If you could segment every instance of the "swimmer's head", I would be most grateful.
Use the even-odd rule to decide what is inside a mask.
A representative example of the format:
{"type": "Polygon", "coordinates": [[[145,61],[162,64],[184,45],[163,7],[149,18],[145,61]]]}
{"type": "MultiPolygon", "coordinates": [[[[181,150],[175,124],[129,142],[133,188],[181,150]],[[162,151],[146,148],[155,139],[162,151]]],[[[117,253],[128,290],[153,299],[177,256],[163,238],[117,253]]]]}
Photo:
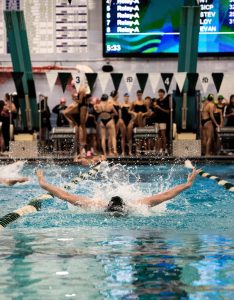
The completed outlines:
{"type": "Polygon", "coordinates": [[[118,96],[118,92],[119,91],[116,90],[112,91],[110,95],[112,98],[116,98],[118,96]]]}
{"type": "Polygon", "coordinates": [[[107,94],[103,94],[101,97],[101,101],[107,101],[108,99],[108,95],[107,94]]]}
{"type": "Polygon", "coordinates": [[[224,97],[221,95],[219,95],[218,98],[219,101],[223,101],[224,97]]]}
{"type": "Polygon", "coordinates": [[[207,97],[208,102],[209,101],[213,101],[214,99],[214,95],[213,94],[209,94],[207,97]]]}
{"type": "Polygon", "coordinates": [[[105,211],[106,212],[110,214],[112,216],[119,217],[126,216],[128,212],[127,213],[126,205],[121,197],[117,196],[113,196],[115,197],[112,197],[105,211]]]}

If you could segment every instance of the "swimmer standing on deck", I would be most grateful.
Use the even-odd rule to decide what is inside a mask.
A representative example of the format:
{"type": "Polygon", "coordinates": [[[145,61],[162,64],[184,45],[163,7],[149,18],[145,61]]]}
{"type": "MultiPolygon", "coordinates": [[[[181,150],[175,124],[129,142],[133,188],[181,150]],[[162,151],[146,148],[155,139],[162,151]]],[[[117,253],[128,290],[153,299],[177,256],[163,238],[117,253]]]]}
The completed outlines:
{"type": "MultiPolygon", "coordinates": [[[[44,175],[42,170],[38,169],[36,173],[40,187],[62,200],[71,203],[72,205],[79,206],[83,208],[91,208],[96,207],[102,209],[111,215],[116,216],[123,216],[128,214],[128,205],[118,196],[112,197],[108,204],[108,206],[104,200],[97,200],[89,198],[84,196],[71,194],[67,192],[60,188],[46,182],[44,175]]],[[[197,175],[202,170],[197,170],[194,168],[191,174],[188,175],[187,182],[176,186],[164,192],[154,195],[145,197],[141,199],[136,200],[135,203],[137,205],[145,205],[149,207],[153,207],[161,203],[169,200],[175,197],[182,192],[187,189],[191,187],[197,175]]]]}

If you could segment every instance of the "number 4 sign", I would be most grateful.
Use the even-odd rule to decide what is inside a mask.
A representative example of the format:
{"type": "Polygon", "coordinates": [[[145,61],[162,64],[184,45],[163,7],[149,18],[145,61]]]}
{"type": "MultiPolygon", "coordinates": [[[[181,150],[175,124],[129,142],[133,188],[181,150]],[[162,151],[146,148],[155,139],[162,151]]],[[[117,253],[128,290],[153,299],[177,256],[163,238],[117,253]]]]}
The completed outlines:
{"type": "Polygon", "coordinates": [[[164,84],[167,94],[168,92],[172,81],[173,75],[173,73],[161,73],[162,80],[164,84]]]}

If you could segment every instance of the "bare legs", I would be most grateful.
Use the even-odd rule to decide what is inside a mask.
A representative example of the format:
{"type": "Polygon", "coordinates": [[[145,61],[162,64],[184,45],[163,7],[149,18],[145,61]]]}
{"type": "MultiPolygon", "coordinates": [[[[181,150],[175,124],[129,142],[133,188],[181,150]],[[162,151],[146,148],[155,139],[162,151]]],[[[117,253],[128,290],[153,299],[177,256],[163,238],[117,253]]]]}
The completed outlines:
{"type": "Polygon", "coordinates": [[[117,152],[116,137],[115,125],[113,120],[110,120],[106,125],[106,126],[103,124],[100,125],[101,133],[101,142],[103,153],[106,157],[107,150],[106,152],[106,136],[108,133],[108,140],[109,152],[111,152],[111,150],[113,150],[113,152],[116,156],[117,152]],[[111,149],[111,145],[112,147],[113,149],[111,149]]]}
{"type": "Polygon", "coordinates": [[[126,129],[125,125],[123,121],[124,120],[120,118],[117,123],[116,126],[116,139],[119,131],[120,129],[121,137],[121,145],[122,155],[125,155],[126,139],[126,129]]]}
{"type": "Polygon", "coordinates": [[[127,140],[129,148],[129,155],[132,155],[132,144],[133,128],[133,123],[131,120],[129,124],[128,123],[127,132],[127,140]]]}
{"type": "Polygon", "coordinates": [[[127,127],[126,126],[123,122],[123,130],[121,142],[124,138],[124,143],[121,143],[122,150],[123,149],[125,149],[125,144],[126,138],[127,136],[127,142],[129,150],[129,155],[132,155],[132,143],[133,127],[133,121],[130,121],[127,127]]]}
{"type": "Polygon", "coordinates": [[[135,122],[138,128],[139,127],[144,127],[145,123],[144,125],[144,117],[142,112],[138,112],[140,113],[137,113],[136,117],[135,122]]]}
{"type": "Polygon", "coordinates": [[[212,121],[207,121],[202,128],[202,144],[204,153],[207,157],[207,155],[211,155],[211,148],[214,137],[214,129],[212,121]]]}
{"type": "Polygon", "coordinates": [[[87,107],[85,106],[80,108],[80,133],[79,142],[81,146],[82,150],[86,144],[87,140],[86,125],[87,109],[87,107]]]}

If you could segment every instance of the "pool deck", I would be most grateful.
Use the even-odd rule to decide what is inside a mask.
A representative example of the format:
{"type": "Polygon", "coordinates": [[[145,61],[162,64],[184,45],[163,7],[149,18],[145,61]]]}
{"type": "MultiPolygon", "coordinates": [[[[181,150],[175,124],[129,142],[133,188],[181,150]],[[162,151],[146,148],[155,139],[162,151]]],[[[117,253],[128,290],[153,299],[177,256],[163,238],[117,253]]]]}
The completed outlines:
{"type": "MultiPolygon", "coordinates": [[[[185,157],[166,156],[146,155],[140,156],[128,156],[122,157],[124,156],[114,157],[107,157],[107,160],[112,162],[117,163],[128,165],[140,165],[172,163],[178,163],[178,164],[182,163],[187,159],[188,159],[196,163],[211,163],[234,164],[234,155],[217,156],[185,157]]],[[[7,155],[0,155],[0,164],[11,163],[20,160],[26,160],[30,163],[49,163],[51,162],[61,164],[78,164],[73,161],[74,158],[70,156],[54,156],[51,154],[47,154],[49,155],[44,155],[36,157],[21,158],[17,157],[11,157],[7,155]]]]}

